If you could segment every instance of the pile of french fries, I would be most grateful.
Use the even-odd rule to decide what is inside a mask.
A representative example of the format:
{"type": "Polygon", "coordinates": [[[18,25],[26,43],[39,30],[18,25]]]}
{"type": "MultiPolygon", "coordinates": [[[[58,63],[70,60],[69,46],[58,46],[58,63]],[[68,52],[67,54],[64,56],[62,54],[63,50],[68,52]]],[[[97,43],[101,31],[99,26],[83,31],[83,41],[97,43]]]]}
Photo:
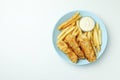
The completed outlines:
{"type": "MultiPolygon", "coordinates": [[[[71,56],[71,55],[70,50],[68,53],[68,49],[72,50],[71,51],[71,52],[75,53],[73,49],[75,48],[72,49],[71,46],[70,46],[66,43],[65,38],[69,35],[75,36],[74,37],[75,39],[77,44],[79,44],[77,40],[78,36],[85,35],[90,42],[90,44],[91,44],[94,51],[96,55],[97,56],[101,49],[102,41],[102,36],[101,38],[102,34],[101,29],[100,30],[100,26],[97,22],[95,25],[94,29],[90,31],[85,32],[81,30],[79,23],[82,16],[81,16],[79,12],[76,12],[71,18],[64,22],[60,25],[58,26],[58,30],[62,31],[61,32],[57,37],[57,45],[59,49],[63,51],[67,56],[68,54],[69,59],[74,63],[78,63],[76,62],[81,58],[76,58],[76,56],[71,56]],[[62,44],[60,44],[58,43],[62,42],[62,44]],[[65,45],[67,46],[64,46],[65,45]]],[[[84,57],[83,59],[85,59],[84,57]]]]}

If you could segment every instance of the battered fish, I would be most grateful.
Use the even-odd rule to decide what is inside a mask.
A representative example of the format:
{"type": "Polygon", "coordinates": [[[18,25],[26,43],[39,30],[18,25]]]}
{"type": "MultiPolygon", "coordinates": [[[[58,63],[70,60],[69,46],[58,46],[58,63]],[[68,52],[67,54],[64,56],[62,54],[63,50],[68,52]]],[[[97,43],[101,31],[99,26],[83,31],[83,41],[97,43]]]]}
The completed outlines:
{"type": "Polygon", "coordinates": [[[69,34],[69,35],[66,36],[65,41],[72,49],[75,53],[80,59],[84,59],[85,58],[84,55],[83,51],[81,50],[76,40],[74,35],[69,34]]]}
{"type": "Polygon", "coordinates": [[[77,39],[79,42],[79,44],[84,52],[85,56],[89,62],[94,62],[96,59],[96,55],[94,51],[90,41],[86,36],[84,33],[83,35],[79,35],[77,38],[77,39]]]}
{"type": "Polygon", "coordinates": [[[77,63],[78,59],[77,55],[73,52],[71,48],[69,48],[67,44],[63,41],[59,41],[58,43],[57,41],[57,45],[60,50],[64,52],[73,63],[77,63]]]}

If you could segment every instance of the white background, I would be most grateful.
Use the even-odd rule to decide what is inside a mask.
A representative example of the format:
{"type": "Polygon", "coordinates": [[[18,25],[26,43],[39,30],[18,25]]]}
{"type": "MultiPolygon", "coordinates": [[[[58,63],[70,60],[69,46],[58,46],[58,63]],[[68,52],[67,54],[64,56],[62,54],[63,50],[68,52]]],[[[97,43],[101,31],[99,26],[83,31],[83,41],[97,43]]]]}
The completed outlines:
{"type": "Polygon", "coordinates": [[[0,80],[91,80],[89,79],[96,80],[112,80],[116,79],[119,80],[120,78],[119,73],[120,75],[120,36],[120,7],[120,1],[118,0],[42,0],[0,0],[0,80]],[[74,10],[84,10],[93,12],[95,14],[102,19],[106,26],[108,33],[108,44],[103,56],[95,63],[89,65],[83,66],[74,66],[65,62],[59,56],[56,52],[53,46],[52,41],[52,33],[55,25],[58,20],[65,14],[74,10]]]}

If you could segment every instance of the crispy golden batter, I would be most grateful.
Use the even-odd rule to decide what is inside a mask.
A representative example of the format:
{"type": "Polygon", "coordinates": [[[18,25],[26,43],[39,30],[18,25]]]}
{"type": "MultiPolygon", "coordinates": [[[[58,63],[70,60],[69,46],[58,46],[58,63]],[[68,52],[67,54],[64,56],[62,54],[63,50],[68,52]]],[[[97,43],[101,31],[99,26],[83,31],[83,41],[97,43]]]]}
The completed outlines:
{"type": "Polygon", "coordinates": [[[94,62],[96,59],[96,55],[94,51],[90,41],[89,40],[84,33],[83,35],[79,35],[77,39],[79,42],[79,44],[84,52],[85,56],[89,62],[94,62]]]}
{"type": "Polygon", "coordinates": [[[59,41],[58,43],[57,41],[57,45],[61,51],[63,51],[69,58],[73,63],[77,63],[78,59],[78,58],[74,52],[73,52],[71,48],[69,48],[67,44],[63,41],[59,41]]]}
{"type": "Polygon", "coordinates": [[[83,51],[80,49],[78,43],[77,43],[74,35],[69,34],[69,35],[66,36],[65,40],[66,44],[67,42],[68,44],[79,58],[82,59],[86,58],[84,56],[84,55],[83,51]]]}

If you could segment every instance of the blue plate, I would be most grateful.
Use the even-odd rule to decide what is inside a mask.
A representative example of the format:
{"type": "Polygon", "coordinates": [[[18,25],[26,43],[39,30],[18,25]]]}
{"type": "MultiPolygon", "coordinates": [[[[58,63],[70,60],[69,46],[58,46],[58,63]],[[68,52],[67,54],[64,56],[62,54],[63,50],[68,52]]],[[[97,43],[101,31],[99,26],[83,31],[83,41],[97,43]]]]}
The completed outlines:
{"type": "Polygon", "coordinates": [[[56,24],[53,32],[53,38],[52,36],[53,40],[53,43],[54,47],[57,52],[58,55],[59,53],[60,57],[62,57],[66,62],[76,65],[83,65],[91,63],[92,62],[88,62],[85,58],[85,60],[79,60],[77,64],[76,62],[76,64],[71,62],[69,58],[58,48],[56,44],[57,38],[57,37],[60,33],[60,31],[56,28],[65,21],[67,20],[77,12],[79,12],[81,16],[88,16],[93,18],[96,22],[100,24],[100,28],[102,31],[102,43],[101,50],[98,54],[97,59],[102,55],[107,45],[107,32],[104,24],[101,19],[100,19],[95,15],[89,12],[85,11],[74,11],[69,13],[68,13],[61,18],[56,24]]]}

